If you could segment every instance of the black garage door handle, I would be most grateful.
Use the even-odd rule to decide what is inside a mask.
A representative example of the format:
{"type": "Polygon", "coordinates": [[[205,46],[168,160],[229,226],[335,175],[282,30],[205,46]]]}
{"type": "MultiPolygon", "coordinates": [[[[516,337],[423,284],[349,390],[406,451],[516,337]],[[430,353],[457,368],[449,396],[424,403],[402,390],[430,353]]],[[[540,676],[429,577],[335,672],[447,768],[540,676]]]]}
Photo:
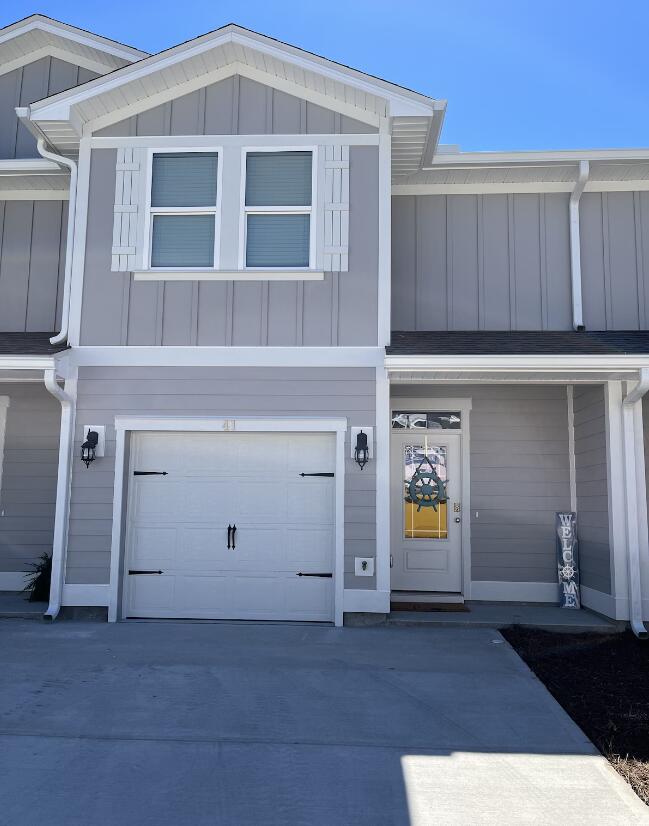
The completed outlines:
{"type": "Polygon", "coordinates": [[[309,577],[328,578],[332,578],[333,574],[331,573],[317,572],[319,573],[307,573],[299,572],[295,575],[302,577],[309,577]]]}

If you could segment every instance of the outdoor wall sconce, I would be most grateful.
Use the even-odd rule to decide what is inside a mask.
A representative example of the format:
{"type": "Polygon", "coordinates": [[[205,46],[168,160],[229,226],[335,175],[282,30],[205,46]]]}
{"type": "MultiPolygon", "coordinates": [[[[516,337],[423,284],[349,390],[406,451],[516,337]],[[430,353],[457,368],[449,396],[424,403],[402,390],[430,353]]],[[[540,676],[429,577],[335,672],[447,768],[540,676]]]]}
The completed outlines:
{"type": "Polygon", "coordinates": [[[88,469],[90,465],[97,457],[104,457],[105,435],[105,426],[89,426],[86,435],[86,440],[82,443],[81,450],[81,459],[85,464],[88,469]]]}
{"type": "Polygon", "coordinates": [[[351,427],[351,458],[357,463],[361,470],[365,467],[369,460],[373,458],[373,427],[351,427]]]}

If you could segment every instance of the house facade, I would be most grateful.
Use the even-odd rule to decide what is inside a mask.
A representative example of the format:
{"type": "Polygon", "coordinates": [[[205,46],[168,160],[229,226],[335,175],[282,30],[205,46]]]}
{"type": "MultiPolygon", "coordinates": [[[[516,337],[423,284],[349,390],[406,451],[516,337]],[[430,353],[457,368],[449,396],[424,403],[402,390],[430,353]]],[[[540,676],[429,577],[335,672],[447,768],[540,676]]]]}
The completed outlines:
{"type": "Polygon", "coordinates": [[[643,410],[649,375],[649,149],[467,154],[439,142],[446,104],[232,24],[154,56],[37,15],[0,30],[0,442],[0,589],[21,588],[24,572],[41,552],[52,552],[51,618],[69,606],[105,609],[109,621],[132,617],[324,621],[341,624],[355,614],[387,614],[392,603],[481,601],[558,602],[555,513],[577,513],[582,605],[632,624],[638,634],[649,617],[649,556],[643,410]]]}

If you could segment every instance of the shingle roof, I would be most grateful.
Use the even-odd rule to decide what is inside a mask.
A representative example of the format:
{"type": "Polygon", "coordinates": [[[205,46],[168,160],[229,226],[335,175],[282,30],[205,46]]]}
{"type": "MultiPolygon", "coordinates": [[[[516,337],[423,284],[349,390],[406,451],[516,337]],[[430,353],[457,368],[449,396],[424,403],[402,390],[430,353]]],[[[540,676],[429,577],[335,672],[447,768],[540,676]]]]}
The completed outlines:
{"type": "Polygon", "coordinates": [[[590,354],[594,355],[631,354],[649,354],[649,331],[432,331],[392,331],[391,345],[386,348],[387,355],[549,355],[590,354]]]}
{"type": "Polygon", "coordinates": [[[52,332],[2,332],[0,335],[0,355],[10,355],[14,356],[29,355],[52,355],[67,349],[67,344],[51,345],[49,338],[57,334],[52,332]]]}

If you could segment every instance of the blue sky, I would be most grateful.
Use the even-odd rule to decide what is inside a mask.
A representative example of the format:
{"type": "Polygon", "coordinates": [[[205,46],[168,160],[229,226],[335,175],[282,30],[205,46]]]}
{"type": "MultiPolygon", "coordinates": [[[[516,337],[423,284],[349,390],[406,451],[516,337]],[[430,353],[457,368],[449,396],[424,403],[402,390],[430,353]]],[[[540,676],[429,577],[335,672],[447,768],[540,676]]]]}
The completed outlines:
{"type": "Polygon", "coordinates": [[[75,0],[39,0],[37,6],[21,0],[7,0],[0,11],[0,26],[37,11],[149,51],[158,51],[232,21],[424,93],[449,100],[442,142],[460,144],[463,150],[534,149],[649,146],[649,0],[618,0],[617,4],[600,0],[552,0],[447,0],[437,3],[414,0],[329,0],[326,4],[300,0],[192,0],[179,4],[148,0],[114,0],[104,3],[75,0]]]}

